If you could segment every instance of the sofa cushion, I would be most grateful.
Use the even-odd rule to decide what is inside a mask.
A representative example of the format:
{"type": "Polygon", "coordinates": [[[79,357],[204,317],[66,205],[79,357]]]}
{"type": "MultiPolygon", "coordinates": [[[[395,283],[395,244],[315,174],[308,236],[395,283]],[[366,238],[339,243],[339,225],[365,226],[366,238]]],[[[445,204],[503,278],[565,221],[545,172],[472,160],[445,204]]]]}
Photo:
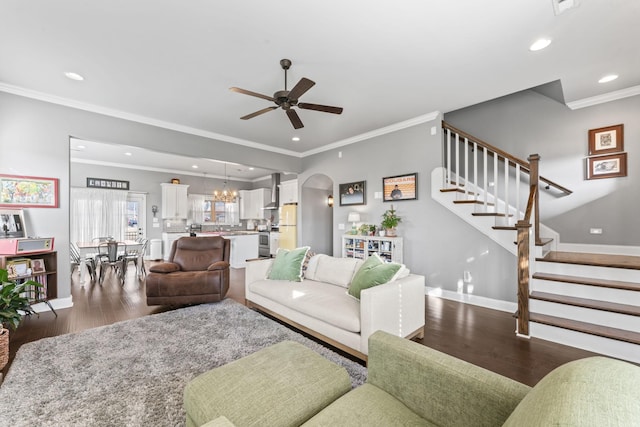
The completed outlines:
{"type": "Polygon", "coordinates": [[[515,409],[503,425],[507,427],[570,426],[627,426],[638,425],[640,418],[640,402],[636,391],[640,382],[640,369],[632,364],[609,358],[598,356],[572,361],[557,368],[543,378],[524,398],[515,409]]]}
{"type": "Polygon", "coordinates": [[[416,414],[390,394],[370,384],[364,384],[339,398],[303,425],[307,427],[316,426],[421,426],[425,427],[436,426],[416,414]]]}
{"type": "Polygon", "coordinates": [[[291,250],[283,249],[278,249],[270,271],[268,275],[268,279],[275,280],[279,280],[302,281],[303,273],[302,266],[309,248],[310,247],[307,246],[291,250]]]}
{"type": "Polygon", "coordinates": [[[403,265],[395,263],[386,263],[375,253],[367,258],[355,274],[348,290],[349,295],[359,299],[362,290],[366,289],[386,283],[392,280],[399,271],[403,265]]]}
{"type": "Polygon", "coordinates": [[[307,279],[303,282],[261,280],[249,284],[249,290],[256,294],[274,301],[291,309],[295,310],[344,330],[356,333],[360,333],[360,303],[346,294],[343,287],[307,279]]]}
{"type": "Polygon", "coordinates": [[[326,255],[318,255],[317,264],[315,270],[315,274],[312,275],[313,279],[320,282],[324,282],[340,286],[344,288],[348,287],[355,273],[362,263],[362,260],[351,258],[338,258],[326,255]]]}

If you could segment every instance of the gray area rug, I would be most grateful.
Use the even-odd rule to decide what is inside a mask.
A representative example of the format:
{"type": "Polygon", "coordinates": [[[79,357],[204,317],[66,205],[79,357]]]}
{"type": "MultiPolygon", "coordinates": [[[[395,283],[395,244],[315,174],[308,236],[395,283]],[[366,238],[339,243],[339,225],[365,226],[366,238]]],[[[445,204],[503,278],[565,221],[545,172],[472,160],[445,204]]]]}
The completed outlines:
{"type": "Polygon", "coordinates": [[[75,333],[41,340],[22,345],[0,389],[0,426],[184,426],[183,391],[186,383],[197,375],[283,340],[297,341],[346,368],[355,387],[366,380],[366,368],[263,316],[230,299],[218,303],[189,307],[75,333]]]}

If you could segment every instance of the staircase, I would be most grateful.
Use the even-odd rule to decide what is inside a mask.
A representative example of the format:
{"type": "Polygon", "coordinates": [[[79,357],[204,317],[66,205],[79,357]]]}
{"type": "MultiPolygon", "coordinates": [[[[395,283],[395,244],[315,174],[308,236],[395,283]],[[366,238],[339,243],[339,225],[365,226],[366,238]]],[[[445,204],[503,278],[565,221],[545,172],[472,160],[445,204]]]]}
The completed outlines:
{"type": "MultiPolygon", "coordinates": [[[[640,364],[640,256],[600,253],[562,252],[558,234],[537,221],[538,208],[537,165],[517,159],[488,144],[443,123],[445,135],[445,165],[432,172],[432,197],[437,201],[516,256],[519,280],[518,287],[518,335],[544,339],[630,361],[640,364]],[[528,187],[532,186],[526,204],[520,200],[519,189],[528,187]],[[522,170],[531,175],[521,183],[522,170]]],[[[554,183],[539,176],[540,181],[547,183],[546,189],[554,183]]],[[[567,195],[569,190],[556,186],[567,195]]]]}

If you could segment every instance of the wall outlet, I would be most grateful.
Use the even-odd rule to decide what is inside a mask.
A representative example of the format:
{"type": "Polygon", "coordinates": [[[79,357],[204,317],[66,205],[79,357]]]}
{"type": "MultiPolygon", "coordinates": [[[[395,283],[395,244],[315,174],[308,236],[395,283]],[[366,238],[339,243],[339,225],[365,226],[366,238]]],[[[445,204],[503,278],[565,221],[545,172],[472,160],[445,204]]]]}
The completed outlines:
{"type": "Polygon", "coordinates": [[[345,230],[345,224],[343,223],[339,223],[338,225],[338,229],[341,230],[345,230]]]}
{"type": "Polygon", "coordinates": [[[342,151],[339,151],[338,154],[338,158],[342,158],[342,151]]]}
{"type": "Polygon", "coordinates": [[[601,228],[590,228],[590,234],[594,234],[599,235],[603,233],[603,229],[601,228]]]}
{"type": "Polygon", "coordinates": [[[374,192],[374,199],[382,199],[382,196],[383,198],[382,192],[374,192]]]}

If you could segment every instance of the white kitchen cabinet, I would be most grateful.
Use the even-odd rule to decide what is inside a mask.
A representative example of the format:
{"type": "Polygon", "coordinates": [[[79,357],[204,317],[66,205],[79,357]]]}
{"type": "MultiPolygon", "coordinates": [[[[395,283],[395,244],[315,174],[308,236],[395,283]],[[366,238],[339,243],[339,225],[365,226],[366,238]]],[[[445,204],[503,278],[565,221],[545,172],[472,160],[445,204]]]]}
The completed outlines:
{"type": "Polygon", "coordinates": [[[226,239],[229,239],[231,244],[230,265],[233,268],[246,268],[247,260],[259,258],[259,238],[257,233],[254,234],[222,236],[226,239]]]}
{"type": "Polygon", "coordinates": [[[248,190],[243,190],[239,191],[240,201],[240,219],[265,219],[269,217],[271,213],[269,210],[265,210],[264,208],[271,200],[271,190],[266,188],[258,188],[260,189],[248,190]]]}
{"type": "Polygon", "coordinates": [[[182,219],[186,219],[188,215],[188,197],[187,193],[189,185],[162,183],[162,218],[175,219],[173,218],[182,219]]]}
{"type": "Polygon", "coordinates": [[[342,240],[342,257],[364,259],[376,252],[384,261],[391,262],[403,263],[403,238],[399,237],[386,237],[372,236],[350,235],[343,235],[342,240]]]}
{"type": "Polygon", "coordinates": [[[280,206],[287,204],[294,203],[298,203],[298,179],[291,180],[282,182],[279,186],[279,202],[280,206]]]}

